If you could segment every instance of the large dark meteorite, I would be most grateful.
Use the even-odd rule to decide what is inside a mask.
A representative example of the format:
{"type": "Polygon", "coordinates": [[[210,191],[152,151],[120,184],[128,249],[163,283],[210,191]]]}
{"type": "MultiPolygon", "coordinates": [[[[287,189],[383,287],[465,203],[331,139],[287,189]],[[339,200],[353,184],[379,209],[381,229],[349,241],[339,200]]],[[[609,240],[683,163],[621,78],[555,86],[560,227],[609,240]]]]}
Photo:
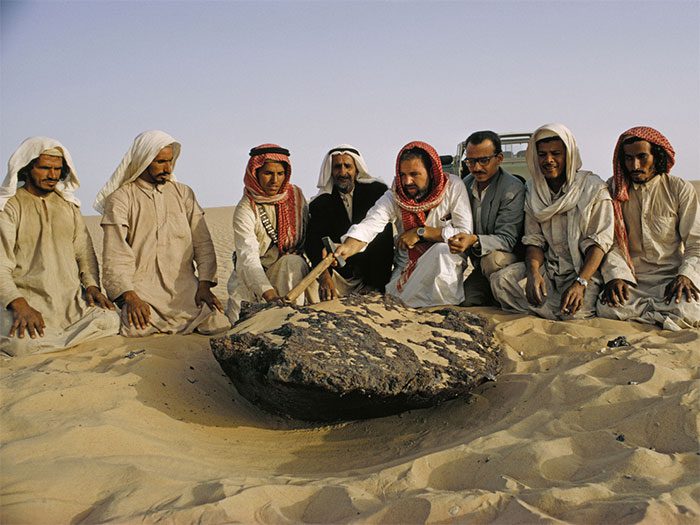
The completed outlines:
{"type": "Polygon", "coordinates": [[[258,307],[234,327],[234,334],[210,340],[211,347],[218,362],[245,398],[269,411],[311,421],[370,418],[438,404],[443,401],[468,394],[475,386],[494,378],[500,368],[498,348],[484,319],[457,308],[445,307],[427,311],[409,309],[379,295],[349,297],[304,308],[285,306],[258,307]]]}

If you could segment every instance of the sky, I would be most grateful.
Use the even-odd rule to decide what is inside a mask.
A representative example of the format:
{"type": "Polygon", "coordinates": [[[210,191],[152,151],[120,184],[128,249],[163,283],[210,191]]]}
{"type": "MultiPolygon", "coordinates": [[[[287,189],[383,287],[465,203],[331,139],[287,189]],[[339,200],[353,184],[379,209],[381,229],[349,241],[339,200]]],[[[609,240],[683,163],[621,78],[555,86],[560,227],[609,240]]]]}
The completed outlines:
{"type": "Polygon", "coordinates": [[[301,1],[270,2],[196,1],[55,1],[37,2],[0,0],[0,156],[3,164],[26,137],[36,135],[55,137],[71,151],[82,186],[77,192],[84,214],[94,214],[93,199],[117,166],[137,134],[148,129],[163,129],[181,142],[183,149],[175,170],[177,179],[191,186],[204,207],[235,205],[241,197],[243,175],[251,147],[271,141],[291,149],[292,181],[312,198],[324,153],[340,143],[351,143],[363,153],[372,175],[391,183],[398,151],[411,140],[426,140],[442,154],[454,154],[457,144],[475,130],[490,129],[501,133],[530,131],[548,122],[561,122],[571,129],[579,144],[584,167],[607,179],[611,174],[611,154],[619,134],[633,125],[649,125],[665,133],[676,150],[675,176],[700,180],[700,1],[421,1],[417,2],[301,1]]]}

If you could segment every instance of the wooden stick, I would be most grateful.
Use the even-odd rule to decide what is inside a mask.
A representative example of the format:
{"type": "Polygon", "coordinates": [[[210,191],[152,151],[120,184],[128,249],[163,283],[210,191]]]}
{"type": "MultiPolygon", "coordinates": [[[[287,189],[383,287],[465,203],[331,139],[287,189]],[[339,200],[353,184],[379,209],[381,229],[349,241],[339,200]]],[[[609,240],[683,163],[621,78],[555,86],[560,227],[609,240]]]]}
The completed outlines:
{"type": "Polygon", "coordinates": [[[331,265],[334,259],[334,254],[330,253],[315,267],[285,296],[285,300],[289,302],[294,302],[320,275],[324,271],[331,265]]]}

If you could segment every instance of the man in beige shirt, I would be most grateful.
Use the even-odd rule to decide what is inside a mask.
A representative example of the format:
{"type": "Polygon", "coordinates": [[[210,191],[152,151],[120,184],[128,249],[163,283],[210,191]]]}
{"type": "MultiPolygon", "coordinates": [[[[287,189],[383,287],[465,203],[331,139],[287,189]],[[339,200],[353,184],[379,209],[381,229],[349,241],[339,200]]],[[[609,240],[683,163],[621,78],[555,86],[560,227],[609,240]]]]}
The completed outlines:
{"type": "Polygon", "coordinates": [[[613,241],[613,213],[610,195],[604,182],[594,173],[580,169],[582,164],[575,138],[569,129],[560,124],[549,124],[539,128],[531,136],[526,155],[529,170],[532,177],[527,186],[523,243],[526,247],[526,263],[517,263],[498,272],[490,278],[494,297],[504,308],[525,313],[532,313],[548,319],[577,319],[595,316],[597,296],[602,282],[598,269],[605,253],[610,249],[613,241]]]}
{"type": "Polygon", "coordinates": [[[606,285],[598,305],[598,314],[603,317],[655,324],[671,330],[700,326],[700,272],[700,224],[697,193],[689,182],[671,175],[670,171],[675,161],[675,152],[666,137],[656,130],[648,127],[635,127],[623,133],[618,140],[614,156],[614,174],[611,182],[615,212],[615,244],[603,263],[602,270],[606,285]]]}
{"type": "Polygon", "coordinates": [[[74,193],[79,184],[69,151],[56,140],[44,137],[33,137],[24,141],[10,159],[8,173],[0,189],[0,302],[0,349],[10,355],[47,351],[70,347],[89,340],[117,333],[119,325],[118,315],[113,305],[100,291],[97,259],[74,193]]]}
{"type": "Polygon", "coordinates": [[[190,187],[175,181],[172,173],[181,145],[163,131],[147,131],[138,136],[109,181],[96,197],[95,208],[104,213],[101,223],[104,233],[103,263],[105,288],[109,297],[121,306],[122,336],[141,336],[157,333],[190,333],[194,331],[210,335],[230,328],[221,304],[211,290],[217,283],[217,266],[214,248],[204,215],[190,187]]]}

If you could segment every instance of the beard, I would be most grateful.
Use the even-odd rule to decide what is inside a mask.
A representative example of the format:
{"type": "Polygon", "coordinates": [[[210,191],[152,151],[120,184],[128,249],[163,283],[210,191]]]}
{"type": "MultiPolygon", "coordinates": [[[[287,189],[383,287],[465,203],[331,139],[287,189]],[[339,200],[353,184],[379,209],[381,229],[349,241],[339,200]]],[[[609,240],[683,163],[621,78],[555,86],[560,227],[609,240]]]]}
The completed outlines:
{"type": "Polygon", "coordinates": [[[352,178],[348,177],[338,178],[334,179],[333,184],[338,191],[342,193],[349,193],[353,191],[354,187],[354,182],[352,178]]]}

